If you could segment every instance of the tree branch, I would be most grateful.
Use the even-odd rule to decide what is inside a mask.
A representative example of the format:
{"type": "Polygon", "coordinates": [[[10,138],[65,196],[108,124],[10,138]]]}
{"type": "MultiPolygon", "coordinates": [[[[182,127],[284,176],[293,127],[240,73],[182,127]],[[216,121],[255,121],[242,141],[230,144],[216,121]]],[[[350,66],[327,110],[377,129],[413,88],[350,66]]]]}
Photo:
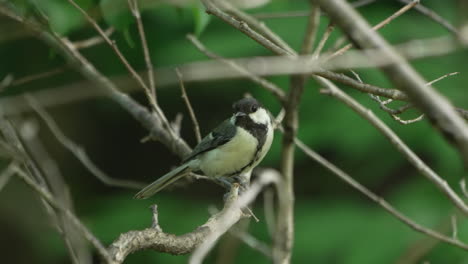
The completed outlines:
{"type": "Polygon", "coordinates": [[[183,77],[179,70],[177,68],[175,69],[177,76],[178,76],[181,90],[181,96],[183,99],[186,105],[189,112],[189,114],[193,124],[195,136],[196,136],[197,144],[201,142],[201,136],[199,124],[194,112],[193,108],[188,97],[183,81],[183,77]]]}
{"type": "Polygon", "coordinates": [[[140,37],[142,47],[147,70],[150,94],[154,99],[154,101],[157,101],[156,92],[155,77],[153,67],[151,60],[150,52],[149,51],[146,37],[140,11],[138,5],[138,0],[128,0],[129,9],[135,18],[137,25],[138,30],[140,37]]]}
{"type": "MultiPolygon", "coordinates": [[[[425,81],[408,63],[405,59],[401,56],[379,35],[370,26],[350,5],[343,0],[315,0],[331,18],[335,23],[341,27],[344,32],[357,47],[361,49],[375,49],[382,52],[382,55],[392,63],[382,68],[384,72],[395,85],[398,88],[406,92],[414,104],[419,107],[442,133],[448,141],[454,144],[458,149],[464,160],[465,166],[468,167],[468,126],[464,120],[457,114],[447,99],[441,95],[432,88],[425,85],[425,81]]],[[[372,56],[368,58],[374,60],[372,56]]]]}
{"type": "Polygon", "coordinates": [[[145,184],[128,180],[124,180],[114,179],[109,176],[96,166],[93,162],[89,157],[83,148],[75,143],[71,140],[61,131],[59,127],[55,121],[39,103],[32,95],[26,94],[25,97],[32,107],[42,119],[46,124],[50,130],[57,140],[79,160],[95,177],[103,183],[110,186],[136,189],[140,189],[145,186],[145,184]]]}
{"type": "Polygon", "coordinates": [[[452,238],[434,230],[425,227],[418,224],[395,208],[384,199],[376,194],[355,180],[348,174],[340,169],[304,144],[303,142],[296,138],[295,143],[308,157],[314,160],[335,175],[355,189],[357,190],[376,203],[397,219],[415,231],[422,233],[430,237],[463,249],[468,251],[468,245],[458,240],[452,238]]]}
{"type": "Polygon", "coordinates": [[[57,210],[61,211],[70,221],[74,225],[82,232],[84,236],[97,250],[100,256],[108,263],[113,263],[111,258],[105,247],[102,244],[91,232],[87,227],[83,225],[79,219],[68,209],[62,206],[62,204],[56,200],[52,194],[44,188],[32,180],[23,170],[18,167],[14,168],[16,175],[26,183],[52,206],[57,210]]]}
{"type": "Polygon", "coordinates": [[[329,94],[344,103],[361,116],[370,122],[375,127],[396,147],[399,152],[403,154],[410,163],[424,176],[429,180],[451,200],[454,205],[458,207],[465,216],[468,216],[468,207],[465,203],[449,185],[417,156],[391,129],[376,116],[375,116],[371,110],[367,109],[355,100],[344,93],[331,82],[321,77],[314,78],[326,89],[323,93],[329,94]]]}
{"type": "Polygon", "coordinates": [[[187,254],[197,249],[193,254],[191,259],[191,263],[199,263],[217,239],[223,234],[244,215],[242,209],[254,200],[263,187],[277,181],[277,176],[269,172],[261,175],[242,196],[238,197],[238,185],[234,184],[227,196],[223,210],[209,218],[207,222],[197,228],[193,231],[179,236],[163,232],[160,228],[149,228],[137,231],[131,231],[121,234],[119,238],[108,248],[112,259],[116,263],[122,263],[128,255],[134,252],[147,249],[151,249],[157,251],[177,255],[187,254]]]}

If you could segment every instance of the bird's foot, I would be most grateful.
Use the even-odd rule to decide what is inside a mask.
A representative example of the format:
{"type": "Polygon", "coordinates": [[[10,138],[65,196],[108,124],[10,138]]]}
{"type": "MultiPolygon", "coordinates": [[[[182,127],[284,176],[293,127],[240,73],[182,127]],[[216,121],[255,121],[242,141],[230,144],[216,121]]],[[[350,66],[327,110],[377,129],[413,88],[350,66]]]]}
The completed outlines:
{"type": "Polygon", "coordinates": [[[232,177],[223,177],[216,179],[217,183],[223,187],[228,191],[231,190],[232,186],[232,184],[237,183],[240,185],[239,192],[239,194],[241,194],[247,190],[249,186],[249,181],[244,178],[240,176],[234,176],[232,177]]]}
{"type": "MultiPolygon", "coordinates": [[[[223,197],[223,201],[226,202],[229,196],[232,185],[236,183],[239,184],[239,195],[241,195],[247,190],[250,182],[243,177],[239,176],[235,176],[233,177],[226,177],[218,178],[217,181],[218,183],[228,190],[228,191],[223,197]]],[[[256,222],[259,222],[259,220],[248,206],[242,209],[244,215],[248,216],[253,217],[256,222]]]]}

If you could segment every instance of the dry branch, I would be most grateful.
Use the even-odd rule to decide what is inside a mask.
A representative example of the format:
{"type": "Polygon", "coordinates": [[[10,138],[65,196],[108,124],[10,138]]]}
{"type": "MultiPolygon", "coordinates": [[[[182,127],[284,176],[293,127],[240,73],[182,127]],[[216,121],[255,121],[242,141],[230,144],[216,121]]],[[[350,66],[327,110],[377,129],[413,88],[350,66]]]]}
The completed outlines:
{"type": "Polygon", "coordinates": [[[15,171],[16,175],[20,178],[27,184],[35,191],[52,206],[57,210],[64,213],[71,223],[77,227],[83,234],[86,239],[96,248],[100,256],[108,263],[113,263],[111,259],[109,254],[106,249],[102,244],[92,233],[87,227],[83,225],[79,219],[68,209],[62,206],[61,202],[57,201],[51,193],[41,186],[35,182],[20,168],[16,166],[15,171]]]}
{"type": "MultiPolygon", "coordinates": [[[[264,186],[277,182],[278,179],[275,172],[267,171],[259,176],[258,180],[252,183],[252,186],[242,195],[238,197],[238,185],[234,184],[227,197],[223,210],[209,218],[207,222],[197,228],[193,231],[179,236],[163,232],[160,228],[154,228],[160,225],[153,222],[153,227],[138,231],[131,231],[121,234],[119,238],[113,242],[109,249],[110,254],[115,263],[122,263],[128,255],[134,252],[146,249],[150,249],[175,255],[187,254],[197,249],[191,259],[191,263],[199,263],[217,239],[223,234],[244,215],[242,209],[254,200],[264,186]]],[[[157,217],[152,218],[157,220],[157,217]]]]}
{"type": "Polygon", "coordinates": [[[431,238],[456,246],[465,250],[468,250],[468,245],[458,240],[431,229],[422,226],[415,222],[410,218],[406,216],[381,197],[377,195],[367,188],[355,180],[348,174],[333,164],[311,149],[296,137],[295,143],[307,156],[315,161],[345,182],[363,194],[371,200],[375,202],[385,210],[407,226],[416,231],[424,234],[431,238]]]}
{"type": "Polygon", "coordinates": [[[179,70],[176,67],[176,73],[179,79],[180,86],[181,90],[181,96],[183,99],[188,109],[190,117],[192,121],[197,142],[197,144],[201,142],[201,138],[200,127],[197,119],[195,115],[194,111],[187,94],[186,91],[183,80],[183,77],[179,70]]]}
{"type": "Polygon", "coordinates": [[[153,66],[150,55],[148,46],[145,32],[142,20],[140,11],[137,0],[128,0],[129,9],[135,18],[136,21],[144,56],[145,61],[147,69],[148,80],[150,93],[152,98],[154,98],[154,101],[157,101],[156,92],[155,76],[154,73],[153,66]]]}
{"type": "MultiPolygon", "coordinates": [[[[185,82],[209,81],[223,79],[242,78],[249,77],[245,72],[252,76],[270,76],[290,74],[312,73],[317,74],[328,79],[340,82],[362,91],[400,100],[408,100],[406,94],[400,91],[392,89],[387,93],[386,89],[369,84],[362,84],[342,74],[326,71],[322,68],[317,68],[313,65],[307,65],[304,61],[310,61],[309,57],[300,58],[296,60],[290,60],[283,58],[255,57],[257,58],[233,59],[228,60],[244,69],[244,71],[233,71],[231,66],[215,61],[202,61],[183,64],[178,66],[184,77],[185,82]],[[394,90],[399,92],[393,96],[394,90]]],[[[42,105],[47,106],[59,105],[106,95],[106,90],[97,88],[94,81],[83,81],[59,87],[55,87],[35,92],[34,95],[42,105]],[[83,87],[90,87],[84,90],[83,87]]],[[[463,47],[453,37],[446,36],[434,38],[413,40],[403,44],[396,44],[397,50],[408,59],[415,59],[449,54],[463,47]]],[[[329,70],[368,67],[375,65],[384,65],[389,63],[383,60],[377,63],[369,61],[363,51],[356,51],[352,50],[342,56],[332,64],[328,63],[325,68],[329,70]]],[[[0,99],[0,103],[3,107],[6,115],[31,111],[23,96],[9,96],[0,99]]],[[[159,87],[165,87],[179,83],[173,67],[168,68],[160,68],[155,70],[155,75],[159,76],[158,81],[159,87]]],[[[112,83],[118,83],[121,91],[131,91],[136,89],[132,79],[126,76],[119,76],[111,78],[112,83]]],[[[278,97],[285,92],[280,90],[273,95],[278,97]]],[[[373,56],[382,58],[381,54],[374,51],[373,56]]],[[[467,114],[457,109],[466,118],[467,114]]],[[[0,5],[0,14],[3,11],[0,5]]]]}
{"type": "Polygon", "coordinates": [[[448,183],[439,176],[416,155],[397,135],[370,110],[366,108],[343,92],[331,82],[321,77],[317,77],[316,80],[326,89],[323,93],[331,95],[348,106],[354,111],[364,118],[369,121],[369,123],[378,129],[417,170],[430,181],[450,199],[455,206],[457,206],[464,215],[468,217],[468,207],[463,200],[448,184],[448,183]]]}
{"type": "MultiPolygon", "coordinates": [[[[419,3],[419,0],[413,0],[403,7],[386,19],[382,21],[376,25],[371,28],[376,31],[384,27],[390,23],[392,21],[412,8],[419,3]]],[[[330,55],[329,59],[331,59],[336,56],[338,56],[342,54],[348,50],[353,47],[353,44],[349,44],[330,55]]]]}
{"type": "MultiPolygon", "coordinates": [[[[454,144],[458,149],[464,160],[466,166],[468,166],[468,125],[455,111],[448,100],[437,92],[432,88],[425,85],[426,83],[422,77],[412,68],[404,58],[400,55],[379,35],[370,26],[349,4],[342,0],[315,0],[337,25],[339,25],[344,32],[357,47],[361,49],[375,49],[382,52],[382,54],[391,64],[381,68],[384,72],[394,84],[398,88],[406,92],[414,104],[419,107],[442,133],[448,141],[454,144]]],[[[368,58],[373,61],[373,56],[368,58]]]]}
{"type": "Polygon", "coordinates": [[[109,176],[94,164],[94,163],[83,148],[75,143],[66,136],[61,130],[55,121],[39,103],[32,95],[26,94],[25,97],[33,108],[46,124],[51,131],[55,138],[67,149],[99,180],[105,184],[111,186],[119,187],[136,189],[140,189],[145,186],[145,184],[129,180],[124,180],[114,179],[109,176]]]}

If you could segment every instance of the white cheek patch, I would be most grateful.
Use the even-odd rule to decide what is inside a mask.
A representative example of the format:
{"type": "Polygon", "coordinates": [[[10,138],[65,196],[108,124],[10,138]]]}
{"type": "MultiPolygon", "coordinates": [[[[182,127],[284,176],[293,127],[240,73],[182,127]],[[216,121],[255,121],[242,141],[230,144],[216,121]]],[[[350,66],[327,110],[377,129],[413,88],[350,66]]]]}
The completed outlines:
{"type": "Polygon", "coordinates": [[[230,123],[234,125],[236,120],[236,116],[234,114],[230,119],[230,123]]]}
{"type": "Polygon", "coordinates": [[[265,109],[261,108],[256,111],[256,112],[249,114],[250,118],[256,123],[265,124],[265,125],[269,123],[270,121],[270,117],[266,111],[265,109]]]}

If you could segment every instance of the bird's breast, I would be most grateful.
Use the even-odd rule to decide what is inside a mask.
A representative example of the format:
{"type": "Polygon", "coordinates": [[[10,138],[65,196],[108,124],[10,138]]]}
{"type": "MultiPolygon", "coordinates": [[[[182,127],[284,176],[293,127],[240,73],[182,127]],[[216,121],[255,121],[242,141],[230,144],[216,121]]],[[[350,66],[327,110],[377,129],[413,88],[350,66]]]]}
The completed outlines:
{"type": "Polygon", "coordinates": [[[227,143],[217,148],[205,153],[200,158],[200,168],[206,176],[216,177],[226,176],[241,170],[249,164],[253,160],[257,150],[258,141],[254,136],[241,127],[237,127],[236,135],[227,143]]]}

